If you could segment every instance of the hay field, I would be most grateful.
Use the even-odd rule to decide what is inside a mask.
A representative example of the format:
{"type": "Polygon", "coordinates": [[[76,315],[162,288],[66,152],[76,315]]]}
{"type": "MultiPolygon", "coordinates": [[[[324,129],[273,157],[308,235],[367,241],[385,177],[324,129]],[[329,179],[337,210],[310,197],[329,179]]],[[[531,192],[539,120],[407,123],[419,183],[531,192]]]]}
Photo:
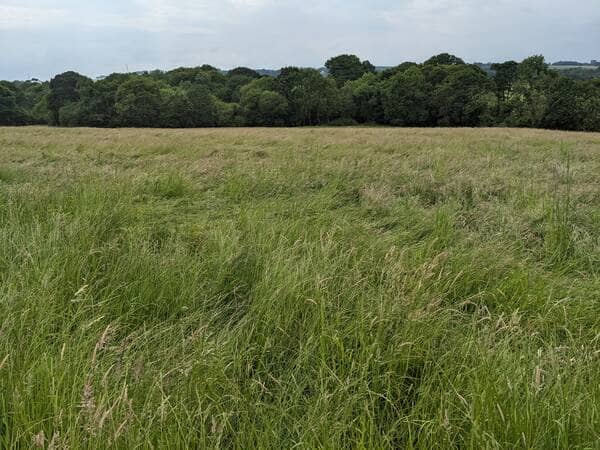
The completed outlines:
{"type": "Polygon", "coordinates": [[[504,129],[418,129],[350,128],[152,130],[57,129],[0,127],[0,448],[474,448],[598,448],[600,440],[600,134],[504,129]]]}

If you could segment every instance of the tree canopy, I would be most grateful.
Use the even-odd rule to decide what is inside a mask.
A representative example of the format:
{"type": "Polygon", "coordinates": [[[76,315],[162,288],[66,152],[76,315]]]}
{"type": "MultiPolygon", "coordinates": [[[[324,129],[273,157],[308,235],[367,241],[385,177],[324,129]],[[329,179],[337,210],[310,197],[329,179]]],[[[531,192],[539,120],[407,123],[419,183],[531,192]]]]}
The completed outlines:
{"type": "Polygon", "coordinates": [[[375,73],[375,67],[368,61],[362,61],[355,55],[350,55],[344,54],[329,59],[325,64],[325,66],[328,70],[330,75],[335,79],[338,86],[343,84],[348,81],[357,80],[366,73],[375,73]]]}
{"type": "Polygon", "coordinates": [[[425,63],[405,62],[380,72],[368,61],[362,61],[358,56],[346,54],[330,58],[325,64],[327,74],[315,69],[284,67],[273,76],[267,76],[247,67],[239,67],[224,72],[212,66],[180,67],[167,72],[157,71],[111,75],[95,81],[73,71],[58,74],[47,83],[36,80],[10,82],[0,81],[0,125],[20,125],[45,123],[56,126],[130,127],[294,126],[365,123],[399,126],[497,126],[542,127],[570,130],[600,131],[600,79],[569,79],[550,69],[541,55],[534,55],[520,62],[510,61],[492,64],[487,72],[447,52],[429,58],[425,63]]]}

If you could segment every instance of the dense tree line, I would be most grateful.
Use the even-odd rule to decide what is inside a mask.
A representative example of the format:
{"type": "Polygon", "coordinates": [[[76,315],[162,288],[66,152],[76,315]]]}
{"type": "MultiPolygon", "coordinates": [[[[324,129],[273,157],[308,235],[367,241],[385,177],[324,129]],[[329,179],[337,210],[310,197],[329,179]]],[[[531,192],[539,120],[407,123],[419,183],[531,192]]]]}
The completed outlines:
{"type": "Polygon", "coordinates": [[[353,55],[341,55],[326,61],[327,75],[315,69],[288,67],[281,69],[277,77],[262,76],[249,68],[237,68],[225,73],[211,66],[128,74],[113,74],[96,82],[75,72],[67,72],[56,76],[49,82],[0,82],[0,125],[47,124],[58,126],[141,127],[286,126],[300,126],[330,124],[382,124],[398,126],[494,126],[539,127],[573,130],[600,131],[600,80],[574,80],[549,69],[542,56],[533,56],[519,63],[512,61],[492,65],[492,74],[453,55],[439,54],[420,64],[407,62],[378,73],[372,64],[353,55]]]}

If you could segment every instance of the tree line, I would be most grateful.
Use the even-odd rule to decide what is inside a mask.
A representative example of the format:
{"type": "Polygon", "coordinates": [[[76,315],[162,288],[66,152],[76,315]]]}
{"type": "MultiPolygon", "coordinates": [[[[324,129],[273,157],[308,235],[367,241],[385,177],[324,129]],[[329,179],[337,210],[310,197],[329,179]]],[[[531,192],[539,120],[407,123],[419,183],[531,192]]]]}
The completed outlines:
{"type": "Polygon", "coordinates": [[[433,57],[421,64],[407,62],[380,72],[368,61],[361,61],[356,55],[340,55],[326,61],[326,74],[312,68],[283,67],[277,76],[262,76],[252,69],[241,67],[225,72],[208,65],[192,68],[112,75],[96,81],[72,71],[57,75],[48,82],[33,80],[22,82],[0,81],[0,125],[48,124],[54,126],[127,127],[163,127],[167,128],[241,126],[294,126],[380,124],[398,126],[499,126],[548,128],[569,130],[600,131],[600,80],[574,80],[548,68],[543,56],[532,56],[520,62],[509,61],[492,65],[492,74],[453,55],[445,53],[433,57]]]}

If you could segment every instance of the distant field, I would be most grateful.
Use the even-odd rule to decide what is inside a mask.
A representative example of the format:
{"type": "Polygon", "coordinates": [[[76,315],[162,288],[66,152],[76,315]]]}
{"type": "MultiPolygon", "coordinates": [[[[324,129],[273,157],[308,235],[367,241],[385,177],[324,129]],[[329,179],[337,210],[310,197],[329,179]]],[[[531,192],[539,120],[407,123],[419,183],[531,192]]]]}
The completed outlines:
{"type": "Polygon", "coordinates": [[[552,65],[548,67],[554,70],[558,70],[579,69],[597,70],[600,66],[582,65],[566,65],[556,66],[552,65]]]}
{"type": "Polygon", "coordinates": [[[0,127],[0,448],[347,448],[598,448],[600,440],[600,134],[504,129],[412,129],[356,128],[150,130],[57,129],[0,127]]]}

